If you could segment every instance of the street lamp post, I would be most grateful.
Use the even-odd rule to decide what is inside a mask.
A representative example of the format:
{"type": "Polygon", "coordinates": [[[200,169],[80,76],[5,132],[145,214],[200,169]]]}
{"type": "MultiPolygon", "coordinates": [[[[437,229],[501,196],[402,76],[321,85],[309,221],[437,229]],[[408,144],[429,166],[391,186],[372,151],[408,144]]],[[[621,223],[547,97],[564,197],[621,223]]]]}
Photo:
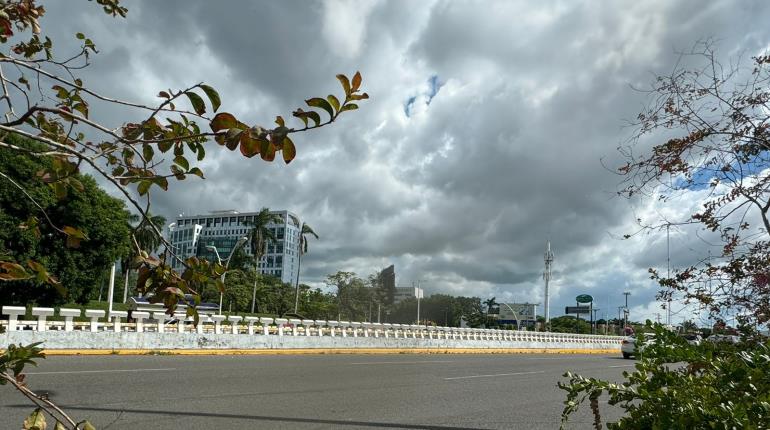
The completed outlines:
{"type": "MultiPolygon", "coordinates": [[[[225,269],[220,279],[224,287],[226,273],[230,263],[231,259],[238,247],[244,244],[248,239],[245,237],[241,237],[236,243],[233,247],[229,255],[225,261],[224,268],[225,269]]],[[[219,264],[222,265],[222,260],[219,253],[217,248],[213,245],[206,245],[205,248],[210,251],[214,252],[217,258],[219,264]]],[[[220,292],[219,307],[218,312],[221,316],[222,312],[223,292],[220,292]]],[[[254,298],[256,293],[256,286],[254,292],[254,298]]]]}

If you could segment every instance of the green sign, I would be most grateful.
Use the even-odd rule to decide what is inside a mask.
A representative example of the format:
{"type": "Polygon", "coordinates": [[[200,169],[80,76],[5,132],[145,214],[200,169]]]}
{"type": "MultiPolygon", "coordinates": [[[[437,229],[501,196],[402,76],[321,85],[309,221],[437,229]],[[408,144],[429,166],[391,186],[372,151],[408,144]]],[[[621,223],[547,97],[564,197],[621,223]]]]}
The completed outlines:
{"type": "Polygon", "coordinates": [[[589,303],[593,302],[593,300],[592,296],[585,294],[581,294],[576,297],[576,302],[581,303],[589,303]]]}

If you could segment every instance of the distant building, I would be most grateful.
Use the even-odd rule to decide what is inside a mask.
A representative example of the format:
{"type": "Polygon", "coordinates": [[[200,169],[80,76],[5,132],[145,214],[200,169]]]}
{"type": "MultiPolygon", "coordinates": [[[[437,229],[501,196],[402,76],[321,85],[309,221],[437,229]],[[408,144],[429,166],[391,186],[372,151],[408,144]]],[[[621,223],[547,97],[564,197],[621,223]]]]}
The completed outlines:
{"type": "Polygon", "coordinates": [[[380,295],[385,304],[393,304],[395,300],[396,289],[395,270],[394,265],[390,265],[379,273],[377,277],[377,286],[380,290],[380,295]]]}
{"type": "Polygon", "coordinates": [[[508,324],[524,326],[534,325],[536,321],[536,310],[537,304],[529,303],[500,303],[496,321],[500,324],[508,324]]]}
{"type": "Polygon", "coordinates": [[[418,298],[422,299],[424,296],[424,290],[420,288],[416,287],[396,287],[395,291],[393,304],[397,304],[407,299],[412,298],[418,298]]]}
{"type": "MultiPolygon", "coordinates": [[[[251,227],[245,224],[253,219],[258,212],[240,213],[234,210],[213,211],[206,215],[179,216],[170,229],[170,241],[176,254],[183,259],[195,256],[216,262],[216,254],[205,247],[211,245],[215,246],[222,260],[226,259],[239,239],[248,235],[251,227]]],[[[292,213],[284,211],[270,211],[282,219],[281,223],[269,224],[268,227],[277,239],[277,243],[268,243],[259,266],[260,273],[277,277],[283,282],[295,283],[299,274],[298,257],[300,227],[298,217],[292,213]]],[[[183,266],[179,262],[174,260],[171,267],[180,271],[183,266]]],[[[243,249],[248,256],[252,255],[248,242],[243,249]]]]}

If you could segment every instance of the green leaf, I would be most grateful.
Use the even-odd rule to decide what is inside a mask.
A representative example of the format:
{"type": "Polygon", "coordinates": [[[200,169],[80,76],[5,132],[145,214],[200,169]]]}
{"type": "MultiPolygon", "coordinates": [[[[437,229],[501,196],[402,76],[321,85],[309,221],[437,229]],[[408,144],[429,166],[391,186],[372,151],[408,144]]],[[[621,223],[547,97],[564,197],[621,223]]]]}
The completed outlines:
{"type": "Polygon", "coordinates": [[[347,111],[354,110],[358,109],[358,105],[353,103],[348,103],[342,107],[341,112],[347,111]]]}
{"type": "Polygon", "coordinates": [[[296,154],[296,149],[291,139],[288,136],[283,139],[282,151],[282,155],[284,160],[287,165],[295,158],[296,154]]]}
{"type": "Polygon", "coordinates": [[[331,94],[327,96],[327,99],[329,103],[335,110],[335,111],[339,111],[340,107],[340,103],[338,99],[333,95],[331,94]]]}
{"type": "Polygon", "coordinates": [[[233,128],[238,125],[238,120],[230,113],[223,112],[215,115],[210,124],[212,131],[216,132],[233,128]]]}
{"type": "Polygon", "coordinates": [[[334,109],[330,103],[326,100],[322,98],[312,98],[305,101],[309,106],[324,109],[330,116],[330,118],[333,118],[335,113],[334,109]]]}
{"type": "Polygon", "coordinates": [[[197,161],[202,161],[205,157],[205,151],[204,146],[200,143],[198,143],[197,150],[197,161]]]}
{"type": "Polygon", "coordinates": [[[183,168],[185,170],[189,170],[189,163],[187,159],[183,156],[179,155],[181,156],[176,156],[173,161],[176,164],[183,168]]]}
{"type": "Polygon", "coordinates": [[[151,161],[154,155],[154,151],[152,147],[148,144],[144,144],[142,150],[143,148],[143,156],[146,162],[147,161],[151,161]]]}
{"type": "Polygon", "coordinates": [[[144,180],[139,183],[137,190],[140,196],[146,195],[149,189],[152,184],[152,182],[148,180],[144,180]]]}
{"type": "Polygon", "coordinates": [[[192,167],[194,168],[190,169],[188,173],[191,174],[195,175],[201,178],[201,179],[205,179],[202,170],[197,167],[192,167]]]}
{"type": "Polygon", "coordinates": [[[345,93],[346,97],[350,95],[351,93],[350,83],[347,77],[343,74],[340,74],[336,75],[337,78],[340,82],[342,86],[345,93]]]}
{"type": "Polygon", "coordinates": [[[199,115],[204,114],[206,110],[205,108],[205,104],[203,100],[200,96],[195,93],[191,91],[188,91],[184,93],[187,96],[191,103],[195,112],[199,115]]]}
{"type": "Polygon", "coordinates": [[[297,109],[297,110],[292,113],[292,115],[302,120],[306,127],[308,126],[308,122],[307,113],[305,112],[300,108],[297,109]]]}
{"type": "Polygon", "coordinates": [[[96,429],[90,422],[86,421],[84,421],[82,430],[96,430],[96,429]]]}
{"type": "Polygon", "coordinates": [[[76,34],[76,38],[80,40],[81,40],[85,39],[85,35],[83,33],[79,32],[77,33],[76,34]]]}
{"type": "Polygon", "coordinates": [[[58,421],[57,420],[54,430],[66,430],[66,429],[62,423],[58,421]]]}
{"type": "Polygon", "coordinates": [[[221,102],[220,97],[216,90],[208,85],[202,84],[201,83],[200,87],[205,93],[209,99],[211,103],[213,111],[216,112],[220,106],[221,102]]]}
{"type": "Polygon", "coordinates": [[[171,141],[164,141],[158,143],[158,148],[164,153],[168,151],[173,145],[173,142],[171,141]]]}
{"type": "Polygon", "coordinates": [[[61,182],[55,182],[49,185],[53,186],[52,187],[57,198],[61,200],[62,199],[66,198],[67,194],[67,188],[65,183],[61,182]]]}
{"type": "Polygon", "coordinates": [[[314,122],[316,127],[320,125],[321,121],[320,115],[317,112],[313,111],[310,111],[306,112],[307,117],[311,118],[314,122]]]}
{"type": "Polygon", "coordinates": [[[80,230],[76,228],[69,226],[65,226],[61,229],[66,235],[75,237],[81,239],[87,239],[87,235],[80,230]]]}
{"type": "Polygon", "coordinates": [[[23,430],[45,430],[47,425],[44,414],[41,408],[37,408],[24,420],[23,425],[23,430]]]}
{"type": "Polygon", "coordinates": [[[285,122],[282,116],[277,116],[275,122],[278,125],[282,127],[285,127],[285,122]]]}
{"type": "Polygon", "coordinates": [[[169,190],[168,189],[168,180],[164,177],[156,177],[151,181],[165,191],[169,190]]]}

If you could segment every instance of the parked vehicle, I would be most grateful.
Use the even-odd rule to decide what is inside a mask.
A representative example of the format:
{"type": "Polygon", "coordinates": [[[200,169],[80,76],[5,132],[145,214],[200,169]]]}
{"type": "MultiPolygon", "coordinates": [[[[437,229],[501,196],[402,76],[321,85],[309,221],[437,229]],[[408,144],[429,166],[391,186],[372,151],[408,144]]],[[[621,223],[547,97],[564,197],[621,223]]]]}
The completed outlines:
{"type": "Polygon", "coordinates": [[[644,333],[642,335],[645,340],[641,345],[637,345],[637,340],[636,336],[630,336],[625,338],[622,342],[621,346],[621,350],[623,358],[628,359],[632,357],[637,355],[642,352],[645,346],[651,344],[654,340],[654,333],[644,333]]]}
{"type": "Polygon", "coordinates": [[[706,340],[710,342],[724,342],[729,343],[736,344],[740,341],[740,337],[736,335],[724,335],[716,334],[708,337],[706,340]]]}
{"type": "Polygon", "coordinates": [[[679,335],[683,338],[691,345],[699,345],[702,341],[702,339],[700,335],[695,333],[687,333],[679,335]]]}

